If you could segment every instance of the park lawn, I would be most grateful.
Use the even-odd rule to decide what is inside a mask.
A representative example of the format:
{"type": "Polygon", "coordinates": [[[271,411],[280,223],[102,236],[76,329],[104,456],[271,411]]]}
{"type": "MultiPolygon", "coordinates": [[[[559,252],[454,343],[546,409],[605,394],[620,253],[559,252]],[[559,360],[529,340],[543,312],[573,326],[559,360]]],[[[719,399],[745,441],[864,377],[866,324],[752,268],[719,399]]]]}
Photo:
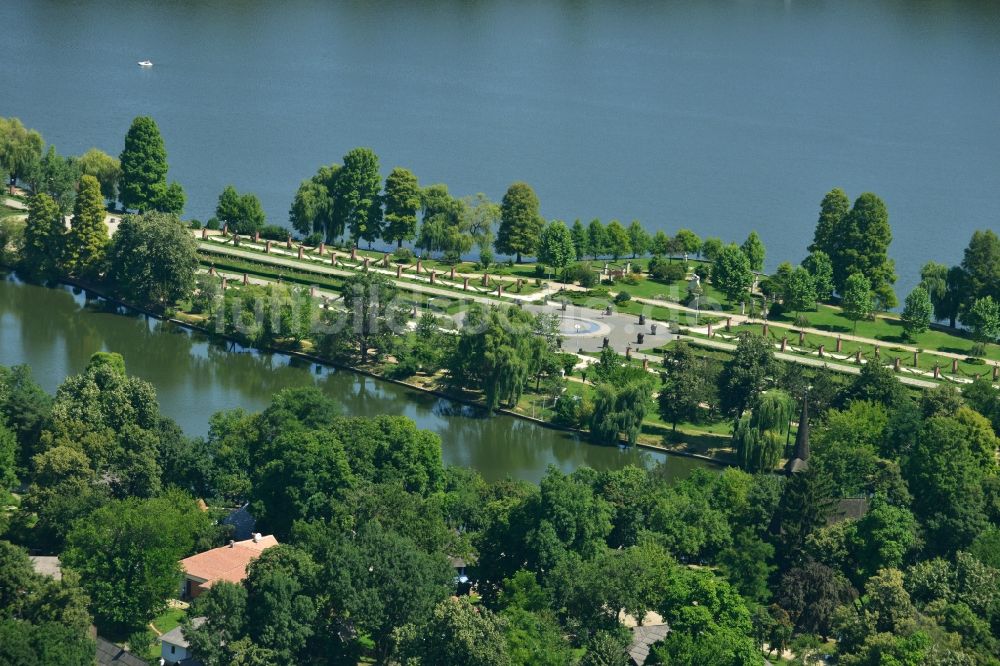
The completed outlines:
{"type": "Polygon", "coordinates": [[[0,206],[0,219],[10,217],[27,216],[27,211],[11,208],[4,206],[0,206]]]}
{"type": "MultiPolygon", "coordinates": [[[[421,269],[437,271],[438,275],[434,286],[444,289],[463,291],[461,279],[456,276],[456,281],[451,281],[447,274],[453,266],[437,260],[421,261],[421,269]]],[[[524,280],[520,289],[515,289],[513,285],[518,276],[499,276],[490,272],[491,282],[495,284],[502,281],[505,289],[517,294],[528,295],[540,290],[534,284],[533,277],[524,280]]],[[[318,265],[330,265],[328,261],[320,262],[311,251],[307,251],[307,256],[300,260],[296,255],[279,253],[275,255],[285,260],[299,263],[306,272],[318,265]]],[[[357,254],[361,261],[353,262],[345,254],[350,251],[330,247],[341,253],[338,257],[342,264],[359,268],[363,263],[363,257],[367,256],[371,259],[381,261],[383,253],[358,250],[357,254]]],[[[413,278],[416,261],[404,265],[405,269],[399,281],[430,285],[427,280],[413,278]]],[[[243,240],[238,248],[244,250],[258,252],[265,256],[265,244],[243,240]]],[[[470,263],[456,265],[456,272],[471,271],[474,266],[470,263]]],[[[395,266],[396,262],[390,262],[390,268],[395,266]]],[[[280,244],[277,249],[282,249],[280,244]]]]}
{"type": "MultiPolygon", "coordinates": [[[[862,320],[857,323],[857,335],[891,343],[904,344],[928,350],[933,350],[968,355],[974,341],[961,331],[951,332],[933,329],[917,335],[912,343],[903,339],[902,321],[891,315],[880,314],[874,320],[862,320]]],[[[838,307],[819,305],[816,311],[806,311],[801,314],[810,322],[811,327],[836,333],[853,334],[854,322],[847,318],[838,307]]],[[[994,360],[1000,360],[1000,346],[987,344],[987,357],[994,360]]],[[[793,312],[787,314],[774,320],[791,323],[796,319],[793,312]]]]}
{"type": "MultiPolygon", "coordinates": [[[[708,456],[727,462],[734,461],[731,445],[730,424],[724,420],[716,423],[701,423],[679,422],[676,432],[672,432],[672,425],[663,422],[654,403],[645,417],[639,437],[640,443],[663,448],[668,451],[680,451],[708,456]]],[[[524,393],[513,411],[524,415],[551,421],[554,416],[552,408],[554,403],[552,397],[534,392],[533,389],[524,393]]],[[[569,382],[564,396],[594,397],[595,387],[591,384],[583,384],[579,382],[569,382]]]]}
{"type": "MultiPolygon", "coordinates": [[[[805,335],[803,346],[798,344],[798,331],[771,327],[768,335],[776,345],[780,342],[782,335],[788,335],[789,349],[785,352],[818,358],[816,354],[808,354],[792,350],[792,346],[800,349],[807,348],[811,351],[816,351],[821,344],[827,352],[836,353],[836,337],[809,333],[805,335]]],[[[952,358],[934,355],[929,349],[918,354],[918,369],[932,372],[936,364],[940,368],[942,375],[951,375],[952,358]]],[[[880,358],[886,363],[891,363],[898,357],[903,368],[913,368],[913,355],[911,351],[893,345],[879,345],[880,358]]],[[[870,359],[874,357],[875,344],[846,340],[842,341],[842,350],[838,356],[853,355],[860,349],[862,355],[870,359]]],[[[963,359],[958,362],[958,375],[969,377],[991,372],[990,368],[984,365],[971,363],[963,359]]],[[[762,330],[762,324],[745,324],[733,327],[733,334],[745,331],[760,334],[762,330]]],[[[831,359],[833,363],[847,363],[839,359],[831,359]]],[[[927,379],[931,377],[921,377],[927,379]]]]}

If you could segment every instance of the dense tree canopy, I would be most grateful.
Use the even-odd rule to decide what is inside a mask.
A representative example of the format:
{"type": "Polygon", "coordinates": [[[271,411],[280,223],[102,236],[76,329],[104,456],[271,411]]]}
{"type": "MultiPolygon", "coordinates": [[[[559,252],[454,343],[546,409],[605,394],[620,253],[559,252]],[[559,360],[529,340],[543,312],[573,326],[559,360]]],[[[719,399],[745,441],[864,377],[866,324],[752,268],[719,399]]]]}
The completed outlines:
{"type": "Polygon", "coordinates": [[[174,215],[163,213],[148,213],[141,215],[127,215],[121,222],[108,250],[108,277],[119,291],[128,298],[142,304],[168,307],[191,292],[198,263],[195,240],[174,215]]]}

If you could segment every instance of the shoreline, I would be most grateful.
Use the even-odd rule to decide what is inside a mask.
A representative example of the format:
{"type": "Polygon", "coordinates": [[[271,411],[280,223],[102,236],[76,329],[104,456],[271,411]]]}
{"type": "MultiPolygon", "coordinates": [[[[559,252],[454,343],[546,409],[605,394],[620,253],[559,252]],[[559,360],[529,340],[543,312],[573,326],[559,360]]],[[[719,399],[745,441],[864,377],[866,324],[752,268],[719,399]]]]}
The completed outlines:
{"type": "MultiPolygon", "coordinates": [[[[477,402],[439,390],[387,377],[368,369],[339,363],[305,352],[268,346],[263,347],[247,345],[231,336],[219,333],[185,320],[160,314],[124,301],[88,284],[64,277],[57,280],[60,284],[92,294],[101,299],[145,316],[170,323],[187,330],[199,332],[214,340],[225,340],[263,353],[280,354],[319,365],[353,372],[407,389],[476,408],[485,412],[489,411],[477,402]]],[[[671,449],[653,444],[638,442],[635,447],[642,450],[698,460],[721,468],[736,467],[734,463],[699,453],[671,449]]],[[[545,428],[584,436],[586,431],[557,424],[523,414],[507,408],[500,408],[496,413],[526,421],[545,428]]],[[[589,442],[579,442],[584,445],[593,446],[617,447],[617,444],[601,444],[589,442]]]]}

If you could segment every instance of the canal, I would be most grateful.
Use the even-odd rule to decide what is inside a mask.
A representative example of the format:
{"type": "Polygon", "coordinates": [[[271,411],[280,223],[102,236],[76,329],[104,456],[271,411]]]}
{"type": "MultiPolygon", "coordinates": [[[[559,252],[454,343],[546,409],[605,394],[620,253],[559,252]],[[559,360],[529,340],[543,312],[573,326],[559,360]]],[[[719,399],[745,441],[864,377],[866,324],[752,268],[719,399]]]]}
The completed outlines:
{"type": "Polygon", "coordinates": [[[65,287],[50,288],[27,284],[9,276],[0,280],[0,365],[30,364],[36,381],[53,394],[65,377],[80,372],[95,351],[114,351],[123,355],[129,372],[148,381],[156,388],[162,412],[177,422],[189,436],[205,435],[212,413],[239,407],[252,411],[264,409],[273,394],[285,388],[315,385],[335,399],[345,415],[404,415],[441,437],[445,463],[475,468],[487,479],[513,478],[538,481],[550,464],[568,472],[581,466],[612,470],[628,464],[651,465],[666,461],[669,478],[682,478],[706,462],[660,453],[589,444],[574,435],[503,415],[488,416],[475,408],[346,370],[317,366],[283,354],[229,350],[227,345],[194,331],[144,315],[117,311],[100,301],[88,301],[82,292],[65,287]]]}

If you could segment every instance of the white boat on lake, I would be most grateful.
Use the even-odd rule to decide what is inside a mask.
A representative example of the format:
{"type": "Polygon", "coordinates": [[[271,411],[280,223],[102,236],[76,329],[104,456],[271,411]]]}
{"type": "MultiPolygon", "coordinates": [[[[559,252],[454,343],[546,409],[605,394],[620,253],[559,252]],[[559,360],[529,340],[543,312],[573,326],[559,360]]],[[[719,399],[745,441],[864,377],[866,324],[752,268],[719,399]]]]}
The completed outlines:
{"type": "Polygon", "coordinates": [[[144,61],[139,61],[138,64],[140,67],[144,67],[144,68],[153,66],[152,62],[148,60],[142,60],[144,61]]]}

